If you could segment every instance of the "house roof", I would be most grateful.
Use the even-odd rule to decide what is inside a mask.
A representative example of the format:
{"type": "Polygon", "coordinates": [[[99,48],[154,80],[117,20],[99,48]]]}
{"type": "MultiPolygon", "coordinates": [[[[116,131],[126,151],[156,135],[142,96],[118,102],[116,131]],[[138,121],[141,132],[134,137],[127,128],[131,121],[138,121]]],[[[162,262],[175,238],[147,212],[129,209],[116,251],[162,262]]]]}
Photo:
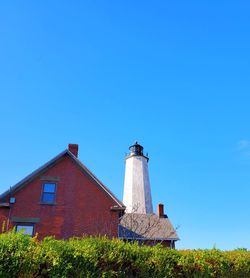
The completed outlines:
{"type": "Polygon", "coordinates": [[[147,214],[131,213],[127,213],[120,219],[119,232],[119,238],[125,239],[144,240],[180,240],[176,232],[171,223],[167,217],[161,218],[155,214],[147,214]]]}
{"type": "Polygon", "coordinates": [[[124,204],[116,198],[116,197],[99,179],[83,164],[81,162],[76,156],[67,149],[62,152],[49,161],[26,177],[12,187],[11,188],[0,195],[0,200],[5,200],[5,198],[9,196],[10,193],[13,194],[18,191],[24,186],[28,184],[30,181],[34,180],[37,176],[41,175],[44,171],[51,167],[61,159],[65,156],[67,156],[67,155],[79,166],[81,170],[94,180],[97,185],[102,190],[116,203],[115,207],[120,208],[125,208],[124,204]]]}

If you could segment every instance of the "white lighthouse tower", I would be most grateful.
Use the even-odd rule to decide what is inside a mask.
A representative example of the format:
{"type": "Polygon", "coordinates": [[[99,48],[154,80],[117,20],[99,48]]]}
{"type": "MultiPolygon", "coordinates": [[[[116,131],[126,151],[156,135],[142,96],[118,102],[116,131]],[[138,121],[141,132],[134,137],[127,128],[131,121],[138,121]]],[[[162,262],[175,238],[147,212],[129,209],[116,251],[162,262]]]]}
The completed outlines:
{"type": "Polygon", "coordinates": [[[153,213],[152,199],[151,194],[150,184],[148,170],[148,162],[149,158],[143,154],[143,147],[136,142],[135,144],[129,147],[130,153],[126,158],[124,188],[123,202],[126,207],[126,213],[136,213],[149,214],[153,213]]]}

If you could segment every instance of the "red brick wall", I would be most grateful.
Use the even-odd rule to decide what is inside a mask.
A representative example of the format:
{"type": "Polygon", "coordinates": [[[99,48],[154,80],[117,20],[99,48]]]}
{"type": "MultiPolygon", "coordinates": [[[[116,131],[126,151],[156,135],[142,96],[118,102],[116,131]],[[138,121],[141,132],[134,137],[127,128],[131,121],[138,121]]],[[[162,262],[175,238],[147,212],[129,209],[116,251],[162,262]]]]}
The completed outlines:
{"type": "Polygon", "coordinates": [[[9,213],[9,209],[7,208],[2,208],[1,206],[0,211],[0,233],[7,230],[9,225],[8,220],[9,213]]]}
{"type": "MultiPolygon", "coordinates": [[[[53,235],[57,238],[68,238],[73,236],[92,235],[106,235],[110,237],[117,236],[118,218],[118,212],[109,209],[116,204],[87,174],[83,172],[75,162],[66,154],[62,160],[25,186],[19,191],[14,194],[16,201],[11,210],[10,217],[40,218],[40,222],[35,225],[35,233],[38,233],[40,239],[49,235],[53,235]],[[50,205],[40,204],[42,186],[44,182],[41,178],[45,176],[56,177],[60,179],[55,182],[57,186],[56,195],[56,205],[50,205]]],[[[0,208],[0,220],[6,217],[6,208],[0,208]]]]}

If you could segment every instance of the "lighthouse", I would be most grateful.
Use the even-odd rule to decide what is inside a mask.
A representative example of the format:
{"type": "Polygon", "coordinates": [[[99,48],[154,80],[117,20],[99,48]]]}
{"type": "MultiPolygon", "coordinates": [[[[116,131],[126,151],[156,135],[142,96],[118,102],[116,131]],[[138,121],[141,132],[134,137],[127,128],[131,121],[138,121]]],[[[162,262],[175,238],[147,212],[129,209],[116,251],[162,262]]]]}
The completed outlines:
{"type": "Polygon", "coordinates": [[[125,161],[125,170],[124,189],[123,202],[126,207],[126,212],[131,213],[152,214],[153,210],[151,192],[149,176],[148,169],[148,163],[149,159],[148,156],[144,155],[143,151],[143,147],[136,142],[135,144],[129,147],[130,153],[126,156],[125,161]]]}

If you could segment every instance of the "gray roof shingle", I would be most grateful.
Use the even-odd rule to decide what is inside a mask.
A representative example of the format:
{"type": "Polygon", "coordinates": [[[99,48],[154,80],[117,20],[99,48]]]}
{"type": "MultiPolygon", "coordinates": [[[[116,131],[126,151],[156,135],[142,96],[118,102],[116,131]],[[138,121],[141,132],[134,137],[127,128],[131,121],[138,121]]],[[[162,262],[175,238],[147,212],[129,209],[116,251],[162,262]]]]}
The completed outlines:
{"type": "Polygon", "coordinates": [[[155,214],[147,214],[131,213],[127,213],[120,219],[119,232],[119,238],[124,239],[159,240],[180,240],[176,232],[171,223],[167,217],[163,218],[159,218],[159,216],[155,214]]]}

